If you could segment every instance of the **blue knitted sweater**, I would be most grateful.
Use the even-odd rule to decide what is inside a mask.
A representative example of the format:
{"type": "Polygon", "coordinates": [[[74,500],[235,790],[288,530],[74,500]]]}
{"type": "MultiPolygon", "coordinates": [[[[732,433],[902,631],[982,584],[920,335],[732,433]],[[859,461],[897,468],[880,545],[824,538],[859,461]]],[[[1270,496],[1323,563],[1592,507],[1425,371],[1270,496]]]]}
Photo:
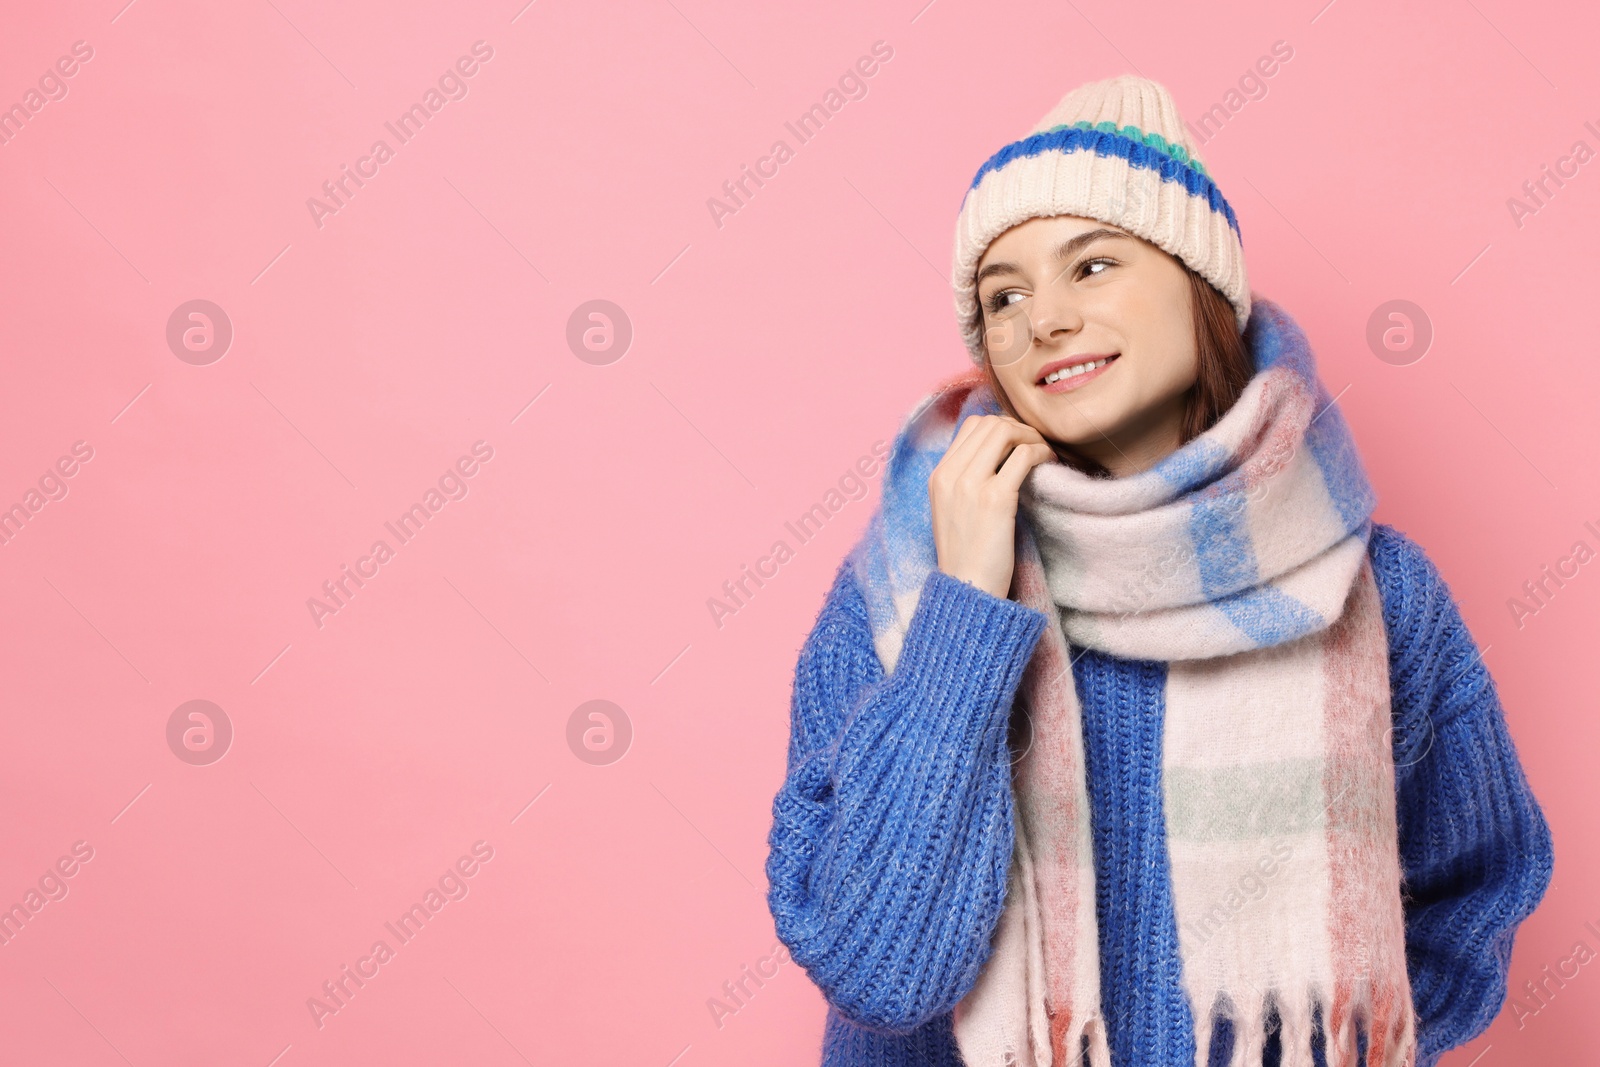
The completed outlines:
{"type": "MultiPolygon", "coordinates": [[[[775,931],[830,1003],[820,1058],[824,1067],[960,1066],[950,1010],[976,983],[1002,909],[1014,835],[1007,724],[1020,677],[1049,618],[935,570],[928,578],[893,674],[885,676],[873,645],[865,606],[846,560],[800,653],[794,684],[786,779],[775,799],[766,870],[775,931]]],[[[1524,776],[1491,679],[1443,579],[1418,545],[1390,527],[1377,525],[1370,546],[1388,636],[1407,964],[1418,1017],[1419,1067],[1485,1031],[1504,1003],[1513,935],[1545,893],[1554,866],[1550,830],[1524,776]]],[[[1095,857],[1103,1006],[1114,1067],[1193,1067],[1196,1056],[1190,1005],[1179,983],[1178,938],[1164,829],[1161,761],[1166,665],[1075,649],[1073,671],[1082,709],[1095,857]]],[[[1207,1058],[1225,1065],[1234,1034],[1222,1024],[1207,1058]]],[[[1275,1035],[1268,1039],[1265,1067],[1277,1067],[1281,1052],[1275,1035]]]]}

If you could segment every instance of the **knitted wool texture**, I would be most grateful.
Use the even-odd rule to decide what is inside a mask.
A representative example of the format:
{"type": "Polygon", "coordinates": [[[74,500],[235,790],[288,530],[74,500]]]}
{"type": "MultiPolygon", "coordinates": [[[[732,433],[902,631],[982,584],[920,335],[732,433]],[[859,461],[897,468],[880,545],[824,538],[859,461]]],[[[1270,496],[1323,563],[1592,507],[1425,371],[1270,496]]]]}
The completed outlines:
{"type": "MultiPolygon", "coordinates": [[[[1389,724],[1389,683],[1381,606],[1366,552],[1373,497],[1341,416],[1331,408],[1303,333],[1279,307],[1260,299],[1245,335],[1257,371],[1237,403],[1216,425],[1150,470],[1122,479],[1100,481],[1057,462],[1036,467],[1023,482],[1012,598],[1056,617],[1023,675],[1016,725],[1023,750],[1014,765],[1016,835],[1006,900],[988,964],[954,1014],[955,1038],[969,1067],[1064,1067],[1086,1053],[1090,1067],[1111,1067],[1100,994],[1094,858],[1084,772],[1083,730],[1067,642],[1119,657],[1170,660],[1161,766],[1184,986],[1192,1005],[1199,1067],[1216,1017],[1233,1016],[1241,1026],[1233,1064],[1260,1063],[1263,1018],[1281,1016],[1285,1067],[1311,1067],[1313,1016],[1325,1021],[1329,1067],[1355,1063],[1360,1032],[1370,1065],[1412,1067],[1416,1057],[1415,1014],[1406,970],[1389,724]],[[1283,865],[1275,893],[1242,908],[1239,887],[1274,856],[1283,865]]],[[[891,673],[927,577],[936,567],[926,482],[966,415],[999,413],[982,375],[968,373],[929,398],[907,419],[891,451],[882,500],[851,557],[885,671],[891,673]]]]}
{"type": "MultiPolygon", "coordinates": [[[[820,1067],[964,1067],[952,1033],[952,1007],[971,989],[990,953],[1013,850],[1012,752],[1005,733],[1019,682],[1049,616],[936,571],[931,573],[893,676],[884,675],[858,582],[844,560],[796,661],[784,782],[775,794],[766,871],[775,929],[828,1004],[820,1067]]],[[[1547,890],[1553,871],[1552,835],[1521,766],[1491,675],[1441,575],[1421,547],[1394,528],[1376,523],[1368,546],[1388,633],[1408,965],[1418,1017],[1418,1067],[1436,1067],[1442,1053],[1481,1035],[1505,1004],[1515,935],[1547,890]]],[[[1192,1067],[1196,1053],[1188,998],[1182,990],[1159,774],[1167,664],[1081,651],[1072,663],[1083,707],[1100,908],[1102,994],[1117,1067],[1192,1067]]],[[[1222,1019],[1213,1032],[1210,1067],[1229,1064],[1235,1031],[1222,1019]]],[[[1281,1034],[1271,1034],[1262,1067],[1281,1067],[1281,1034]]]]}
{"type": "Polygon", "coordinates": [[[1167,251],[1211,282],[1233,305],[1239,330],[1244,331],[1252,308],[1238,220],[1205,167],[1167,88],[1146,78],[1124,75],[1081,86],[1066,94],[1023,139],[1004,146],[981,166],[963,198],[957,222],[952,275],[955,309],[971,360],[981,365],[984,357],[983,333],[974,278],[979,260],[995,237],[1031,217],[1069,215],[1111,222],[1167,251]]]}

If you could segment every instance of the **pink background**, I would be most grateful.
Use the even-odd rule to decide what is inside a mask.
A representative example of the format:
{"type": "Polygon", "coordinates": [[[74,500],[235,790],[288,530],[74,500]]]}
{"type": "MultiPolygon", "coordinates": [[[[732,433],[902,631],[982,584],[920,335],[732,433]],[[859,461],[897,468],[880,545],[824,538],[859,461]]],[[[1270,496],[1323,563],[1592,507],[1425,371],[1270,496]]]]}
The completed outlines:
{"type": "MultiPolygon", "coordinates": [[[[1130,70],[1161,80],[1195,120],[1281,39],[1294,54],[1200,151],[1241,218],[1252,285],[1298,318],[1358,438],[1388,520],[1421,541],[1449,580],[1498,683],[1512,730],[1558,843],[1555,886],[1517,938],[1511,990],[1565,959],[1600,914],[1600,875],[1591,830],[1600,562],[1518,627],[1506,601],[1600,522],[1594,316],[1600,163],[1590,162],[1520,228],[1505,203],[1600,122],[1595,18],[1577,5],[1312,3],[998,5],[654,3],[315,4],[302,0],[111,0],[8,11],[0,41],[0,105],[19,100],[80,39],[94,54],[0,151],[4,215],[0,507],[19,502],[78,440],[94,454],[0,551],[5,752],[0,904],[17,902],[80,840],[94,855],[0,952],[0,1033],[7,1062],[70,1064],[816,1064],[825,1003],[793,962],[719,1022],[708,1003],[775,946],[763,870],[772,796],[782,778],[792,664],[836,566],[870,513],[876,480],[719,628],[706,603],[777,540],[940,378],[965,366],[946,282],[955,211],[976,168],[1078,83],[1130,70]],[[320,629],[306,605],[479,440],[494,452],[452,500],[320,629]],[[445,72],[482,39],[493,58],[320,229],[306,205],[445,72]],[[306,1001],[356,960],[478,840],[494,857],[320,1029],[306,1001]],[[1381,362],[1364,340],[1373,309],[1396,298],[1424,308],[1436,335],[1420,362],[1381,362]],[[199,698],[222,708],[235,733],[223,759],[202,767],[179,760],[165,735],[174,708],[199,698]],[[235,333],[222,359],[194,366],[167,347],[167,318],[193,298],[219,304],[235,333]],[[632,346],[608,366],[579,360],[565,340],[574,308],[612,300],[633,324],[632,346]],[[880,39],[894,55],[807,145],[784,130],[880,39]],[[603,767],[579,759],[567,736],[573,710],[595,698],[618,704],[633,731],[603,767]],[[720,229],[706,202],[783,136],[796,154],[720,229]]],[[[1600,979],[1584,968],[1519,1027],[1511,1009],[1449,1065],[1557,1062],[1600,1041],[1600,979]]]]}

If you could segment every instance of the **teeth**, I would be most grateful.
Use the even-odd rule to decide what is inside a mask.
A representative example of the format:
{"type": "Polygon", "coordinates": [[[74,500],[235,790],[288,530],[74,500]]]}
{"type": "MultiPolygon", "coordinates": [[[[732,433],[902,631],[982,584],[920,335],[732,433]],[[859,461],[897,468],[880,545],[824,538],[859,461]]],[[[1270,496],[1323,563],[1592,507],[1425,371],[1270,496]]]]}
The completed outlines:
{"type": "Polygon", "coordinates": [[[1079,364],[1053,372],[1045,377],[1046,384],[1087,373],[1105,365],[1109,359],[1100,359],[1093,361],[1079,364]]]}

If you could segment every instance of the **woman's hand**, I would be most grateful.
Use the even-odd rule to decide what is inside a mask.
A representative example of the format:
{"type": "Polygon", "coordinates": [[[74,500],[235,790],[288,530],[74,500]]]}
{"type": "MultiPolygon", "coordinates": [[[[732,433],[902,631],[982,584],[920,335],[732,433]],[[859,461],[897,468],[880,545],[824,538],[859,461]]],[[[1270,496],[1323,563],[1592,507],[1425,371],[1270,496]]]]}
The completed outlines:
{"type": "Polygon", "coordinates": [[[929,479],[932,524],[939,570],[1004,599],[1008,594],[1014,567],[1014,535],[1020,483],[1035,465],[1055,459],[1054,451],[1037,430],[1005,415],[967,416],[929,479]]]}

